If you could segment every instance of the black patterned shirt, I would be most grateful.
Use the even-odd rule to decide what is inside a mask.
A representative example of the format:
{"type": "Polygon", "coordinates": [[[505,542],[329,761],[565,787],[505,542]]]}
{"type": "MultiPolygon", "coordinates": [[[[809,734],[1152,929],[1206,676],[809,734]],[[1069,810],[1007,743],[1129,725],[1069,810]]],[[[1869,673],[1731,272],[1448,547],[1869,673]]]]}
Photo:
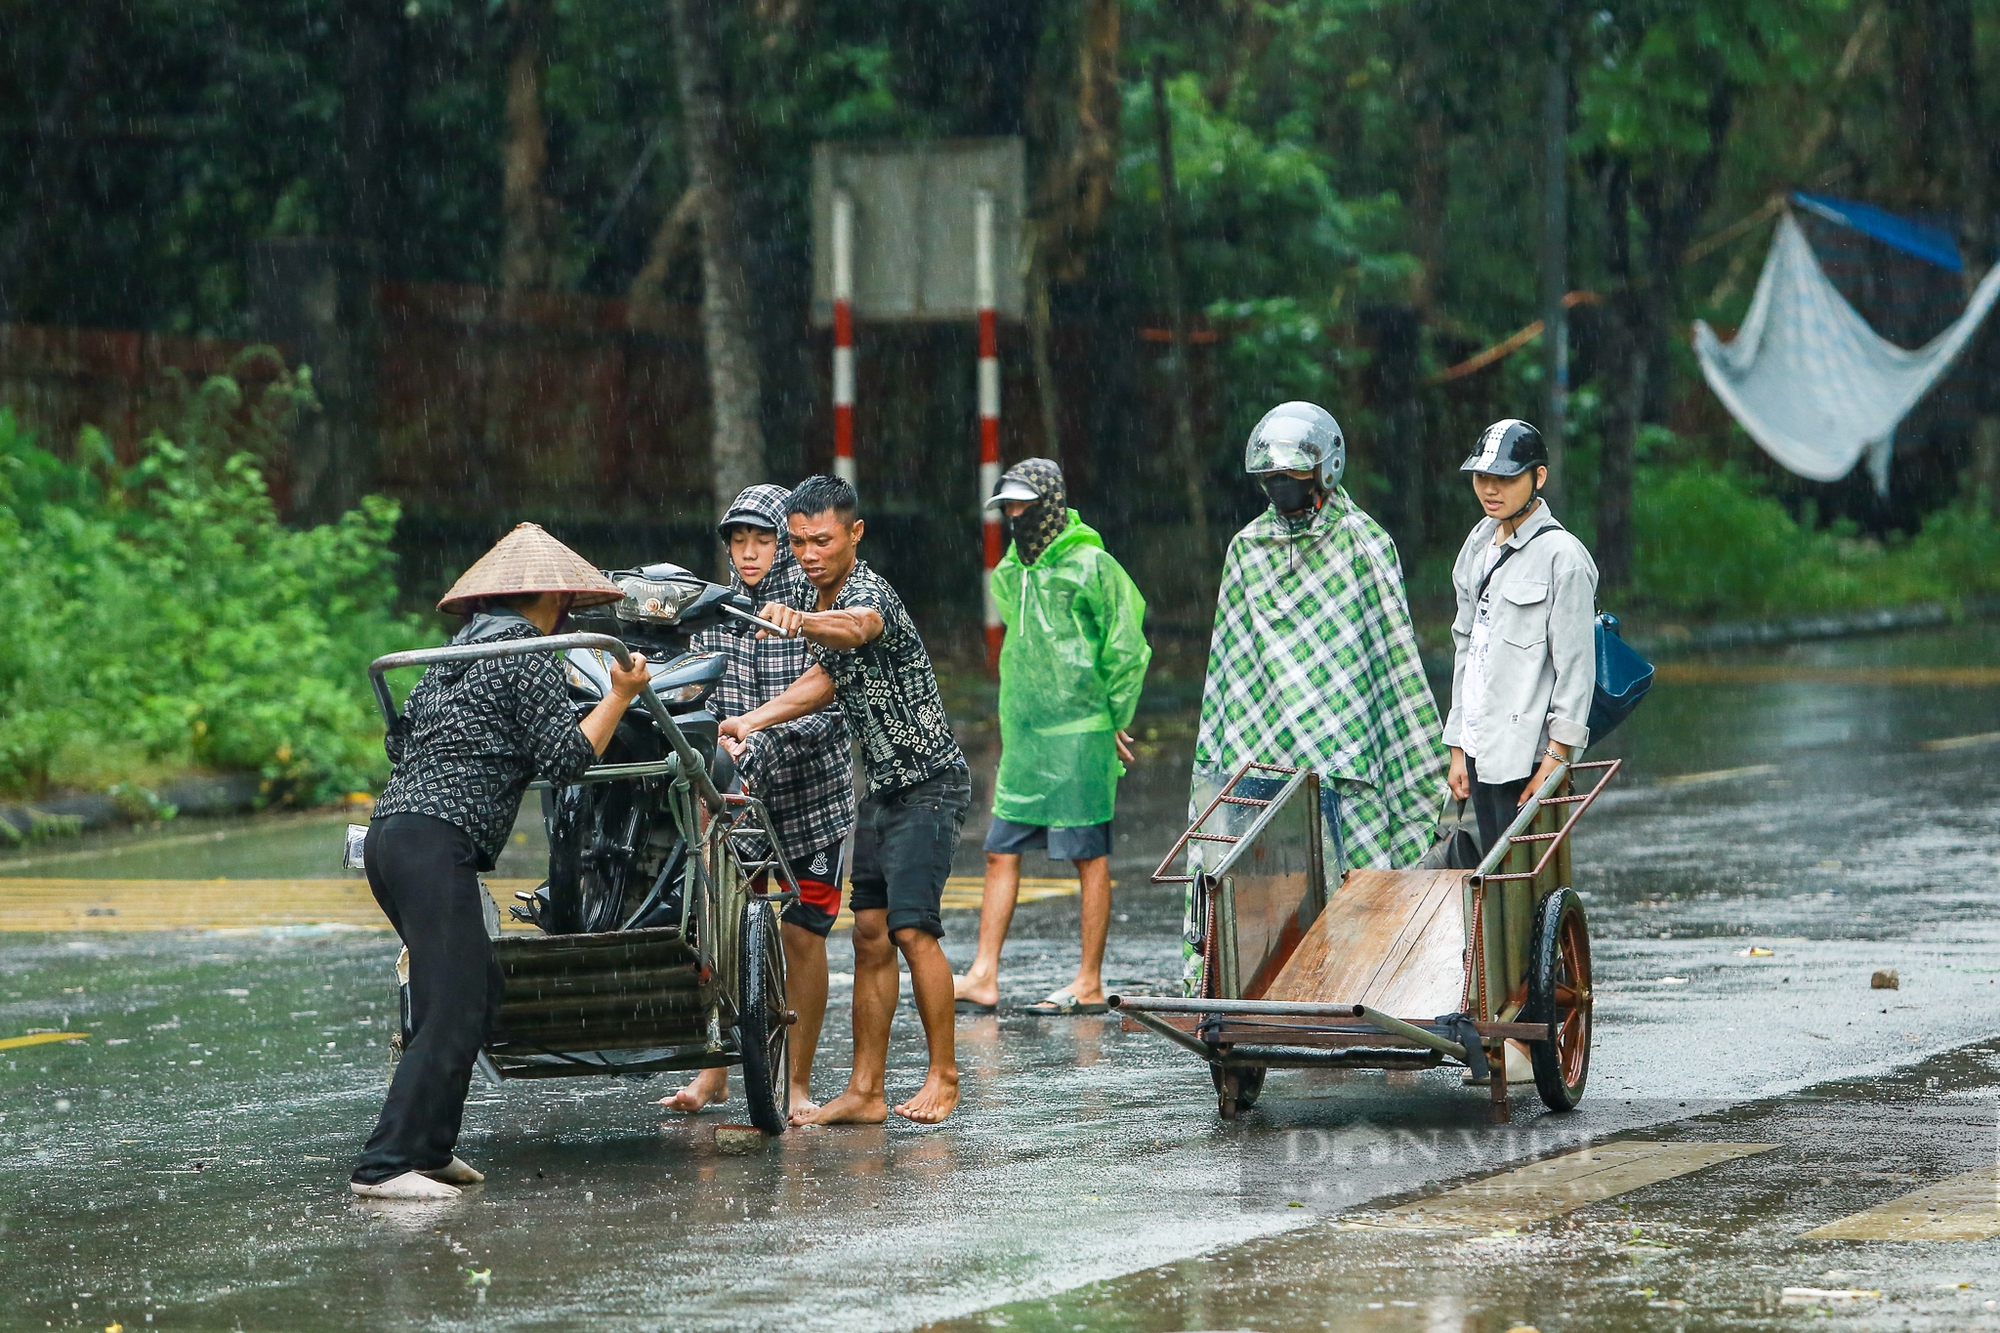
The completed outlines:
{"type": "Polygon", "coordinates": [[[869,795],[875,796],[905,788],[966,764],[951,730],[928,654],[915,626],[892,586],[865,563],[859,560],[827,609],[872,609],[882,618],[882,634],[857,649],[838,650],[812,643],[811,656],[831,676],[840,707],[859,741],[869,795]]]}
{"type": "MultiPolygon", "coordinates": [[[[537,777],[562,785],[573,781],[591,765],[596,753],[578,724],[577,712],[565,690],[561,661],[554,653],[539,653],[469,662],[440,663],[429,667],[407,700],[403,716],[384,739],[393,774],[374,807],[374,818],[401,813],[426,815],[457,826],[470,836],[480,855],[480,870],[491,870],[512,829],[527,785],[537,777]]],[[[496,630],[489,616],[473,620],[452,642],[485,642],[537,637],[541,632],[523,618],[496,630]]]]}

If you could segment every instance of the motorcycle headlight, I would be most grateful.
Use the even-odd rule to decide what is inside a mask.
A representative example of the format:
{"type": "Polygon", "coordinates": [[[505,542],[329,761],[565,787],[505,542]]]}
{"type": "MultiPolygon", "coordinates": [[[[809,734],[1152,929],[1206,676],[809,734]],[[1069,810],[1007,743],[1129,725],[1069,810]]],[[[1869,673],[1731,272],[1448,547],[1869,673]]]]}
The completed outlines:
{"type": "Polygon", "coordinates": [[[684,685],[670,691],[656,692],[663,702],[670,705],[679,705],[692,704],[700,701],[708,687],[701,683],[697,682],[684,685]]]}
{"type": "Polygon", "coordinates": [[[632,623],[673,624],[677,622],[683,610],[701,595],[702,585],[671,580],[659,580],[633,576],[618,578],[617,583],[624,595],[614,611],[618,619],[632,623]]]}

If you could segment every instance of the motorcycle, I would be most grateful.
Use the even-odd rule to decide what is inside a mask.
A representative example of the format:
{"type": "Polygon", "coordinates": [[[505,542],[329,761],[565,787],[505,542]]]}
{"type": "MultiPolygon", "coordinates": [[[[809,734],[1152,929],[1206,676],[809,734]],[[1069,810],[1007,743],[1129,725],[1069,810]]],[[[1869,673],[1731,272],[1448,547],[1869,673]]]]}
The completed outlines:
{"type": "MultiPolygon", "coordinates": [[[[691,886],[700,869],[703,823],[671,744],[646,708],[627,711],[593,772],[594,781],[542,791],[542,809],[551,851],[547,881],[531,893],[518,893],[514,915],[550,934],[590,934],[683,925],[691,886]]],[[[653,689],[720,792],[740,791],[729,754],[718,744],[717,719],[705,706],[725,673],[724,655],[689,651],[692,635],[731,619],[755,621],[753,600],[667,562],[634,569],[604,571],[626,594],[620,602],[571,616],[573,630],[611,634],[646,656],[653,689]]],[[[610,689],[610,661],[603,651],[571,648],[564,656],[564,678],[580,718],[594,708],[610,689]]]]}

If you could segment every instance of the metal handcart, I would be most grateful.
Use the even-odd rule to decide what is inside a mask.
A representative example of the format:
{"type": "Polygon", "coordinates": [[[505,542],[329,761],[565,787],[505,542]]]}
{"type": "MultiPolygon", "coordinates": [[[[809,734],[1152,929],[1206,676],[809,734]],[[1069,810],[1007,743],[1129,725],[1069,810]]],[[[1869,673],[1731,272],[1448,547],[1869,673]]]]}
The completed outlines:
{"type": "Polygon", "coordinates": [[[1152,882],[1193,886],[1187,938],[1200,963],[1189,997],[1110,996],[1127,1030],[1147,1029],[1190,1051],[1209,1065],[1222,1118],[1231,1120],[1255,1103],[1270,1068],[1420,1069],[1452,1062],[1488,1084],[1495,1120],[1511,1117],[1503,1045],[1509,1038],[1528,1044],[1540,1097],[1551,1110],[1572,1110],[1582,1098],[1588,1073],[1592,1022],[1591,952],[1583,905],[1572,887],[1570,831],[1622,766],[1622,759],[1565,764],[1547,777],[1475,870],[1349,870],[1330,891],[1322,862],[1318,775],[1308,770],[1252,762],[1236,772],[1163,860],[1152,882]],[[1186,874],[1170,873],[1191,848],[1186,874]]]}
{"type": "MultiPolygon", "coordinates": [[[[650,684],[639,698],[668,746],[660,761],[594,765],[578,781],[667,784],[672,814],[689,853],[674,863],[679,882],[668,886],[666,870],[632,919],[637,919],[665,893],[679,892],[679,920],[646,928],[570,934],[498,934],[497,919],[490,932],[506,988],[478,1066],[492,1081],[644,1073],[741,1065],[751,1123],[768,1134],[783,1133],[789,1114],[788,1029],[797,1016],[788,1006],[778,914],[798,897],[798,887],[761,800],[721,789],[650,684]]],[[[387,723],[398,716],[384,676],[395,668],[535,653],[602,652],[630,667],[627,644],[606,633],[571,633],[393,653],[371,663],[370,676],[387,723]]]]}

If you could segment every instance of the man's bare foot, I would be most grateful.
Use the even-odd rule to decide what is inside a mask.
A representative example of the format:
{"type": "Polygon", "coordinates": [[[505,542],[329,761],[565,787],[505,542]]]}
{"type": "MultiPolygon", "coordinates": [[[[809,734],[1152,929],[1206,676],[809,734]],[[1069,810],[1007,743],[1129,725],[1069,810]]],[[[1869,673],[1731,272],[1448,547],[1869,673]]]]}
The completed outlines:
{"type": "Polygon", "coordinates": [[[793,1092],[788,1123],[795,1127],[804,1125],[811,1122],[812,1118],[820,1112],[822,1106],[807,1096],[793,1092]]]}
{"type": "Polygon", "coordinates": [[[690,1083],[672,1095],[661,1099],[658,1104],[669,1109],[691,1114],[697,1113],[709,1106],[726,1102],[728,1098],[727,1069],[718,1068],[703,1071],[690,1083]]]}
{"type": "Polygon", "coordinates": [[[815,1110],[803,1119],[794,1118],[793,1124],[801,1125],[882,1124],[887,1119],[887,1105],[880,1093],[870,1096],[849,1090],[815,1110]]]}
{"type": "Polygon", "coordinates": [[[997,977],[979,977],[972,973],[954,976],[954,999],[984,1006],[996,1006],[999,1000],[997,977]]]}
{"type": "Polygon", "coordinates": [[[959,1099],[958,1073],[954,1066],[942,1070],[932,1069],[927,1076],[925,1083],[916,1095],[894,1108],[898,1114],[916,1123],[931,1124],[941,1123],[955,1108],[959,1099]]]}

